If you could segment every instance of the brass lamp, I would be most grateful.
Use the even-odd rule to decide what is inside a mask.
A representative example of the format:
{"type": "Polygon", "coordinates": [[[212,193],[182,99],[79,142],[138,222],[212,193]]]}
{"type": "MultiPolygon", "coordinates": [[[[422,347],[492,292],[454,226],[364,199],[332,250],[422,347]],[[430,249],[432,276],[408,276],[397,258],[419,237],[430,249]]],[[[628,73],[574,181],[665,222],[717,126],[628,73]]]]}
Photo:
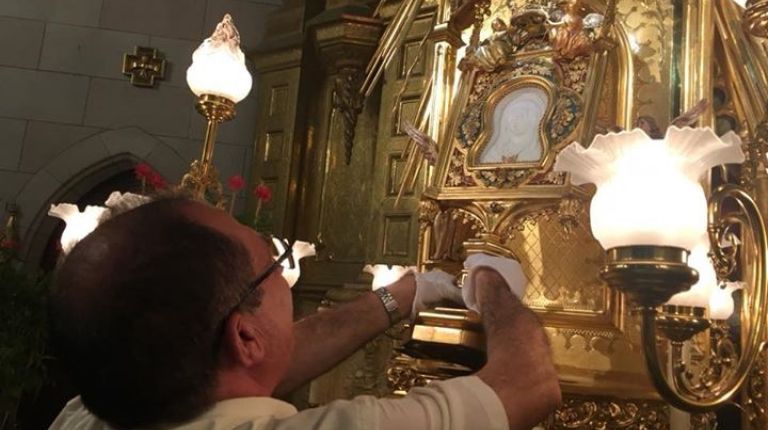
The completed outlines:
{"type": "Polygon", "coordinates": [[[194,192],[197,197],[204,198],[219,206],[225,203],[221,184],[218,179],[218,174],[212,164],[215,141],[219,124],[235,118],[235,104],[247,96],[252,86],[252,78],[245,65],[245,57],[240,47],[240,37],[230,15],[226,14],[211,36],[202,43],[193,54],[193,62],[187,71],[187,82],[191,90],[198,98],[196,105],[197,111],[207,119],[207,126],[201,159],[193,162],[188,173],[182,179],[182,187],[194,192]]]}
{"type": "MultiPolygon", "coordinates": [[[[663,140],[653,140],[639,130],[596,137],[588,150],[576,142],[560,152],[554,170],[570,172],[573,184],[593,183],[598,186],[591,205],[591,226],[593,234],[606,250],[608,263],[601,270],[601,277],[612,287],[624,293],[641,319],[642,344],[648,371],[659,394],[674,407],[693,412],[711,411],[728,402],[743,385],[761,349],[765,333],[768,292],[765,276],[768,239],[763,219],[752,197],[745,191],[734,185],[725,185],[714,192],[707,200],[698,180],[715,165],[744,162],[740,139],[732,133],[719,139],[711,130],[671,127],[663,140]],[[717,308],[716,300],[723,300],[722,290],[714,286],[709,297],[686,292],[699,280],[699,273],[688,259],[692,251],[706,241],[715,267],[700,266],[702,273],[716,269],[721,279],[732,272],[736,264],[736,244],[731,234],[734,225],[741,225],[742,234],[749,234],[753,248],[744,251],[757,255],[752,274],[753,283],[742,313],[748,332],[739,356],[734,356],[736,348],[714,348],[705,361],[707,368],[700,372],[693,372],[684,358],[683,344],[704,330],[722,330],[721,320],[730,314],[717,308]],[[669,377],[665,371],[667,360],[660,360],[657,348],[657,334],[670,341],[673,362],[669,377]],[[675,300],[690,300],[689,305],[675,304],[675,300]]],[[[731,300],[729,292],[724,299],[731,300]]]]}

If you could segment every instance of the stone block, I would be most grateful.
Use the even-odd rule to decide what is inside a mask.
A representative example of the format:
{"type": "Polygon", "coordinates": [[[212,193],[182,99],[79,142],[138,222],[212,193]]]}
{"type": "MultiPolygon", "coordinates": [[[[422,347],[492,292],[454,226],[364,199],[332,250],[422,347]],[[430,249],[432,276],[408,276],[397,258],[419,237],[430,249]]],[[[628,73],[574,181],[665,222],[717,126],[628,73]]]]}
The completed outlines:
{"type": "Polygon", "coordinates": [[[25,19],[20,19],[4,17],[0,17],[0,65],[12,66],[26,68],[35,68],[37,67],[44,30],[44,25],[42,22],[25,19]]]}
{"type": "Polygon", "coordinates": [[[187,171],[189,166],[182,156],[170,146],[163,144],[158,144],[149,155],[145,161],[155,168],[166,180],[170,184],[177,184],[181,182],[182,177],[187,171]]]}
{"type": "Polygon", "coordinates": [[[172,148],[179,154],[186,163],[191,163],[192,161],[200,158],[202,151],[202,138],[197,140],[193,139],[189,139],[169,137],[162,136],[158,138],[172,148]]]}
{"type": "Polygon", "coordinates": [[[94,135],[72,146],[62,153],[46,166],[43,171],[47,173],[61,182],[65,183],[81,174],[83,170],[109,157],[110,155],[99,135],[94,135]]]}
{"type": "Polygon", "coordinates": [[[13,170],[17,169],[20,161],[24,137],[27,124],[28,121],[11,119],[0,118],[0,169],[13,170]]]}
{"type": "Polygon", "coordinates": [[[100,10],[102,6],[102,0],[2,0],[0,3],[0,15],[19,17],[55,22],[91,26],[98,26],[100,10]]]}
{"type": "Polygon", "coordinates": [[[170,85],[180,87],[188,88],[186,80],[186,71],[192,62],[192,54],[200,43],[181,39],[174,39],[159,37],[150,37],[149,46],[155,48],[166,57],[166,64],[165,79],[160,81],[160,85],[170,85]]]}
{"type": "Polygon", "coordinates": [[[39,69],[127,80],[126,76],[122,74],[122,61],[124,53],[132,53],[135,46],[149,46],[149,37],[144,35],[91,28],[57,24],[49,24],[46,29],[39,69]]]}
{"type": "Polygon", "coordinates": [[[31,173],[36,172],[52,161],[55,157],[77,142],[97,133],[101,130],[96,128],[36,121],[30,121],[24,141],[23,153],[21,157],[20,170],[31,173]]]}
{"type": "Polygon", "coordinates": [[[58,73],[2,67],[0,67],[0,92],[3,96],[3,102],[0,106],[0,116],[67,123],[81,123],[85,106],[89,78],[58,73]]]}
{"type": "Polygon", "coordinates": [[[41,171],[30,178],[19,191],[16,197],[16,203],[19,205],[21,214],[20,232],[23,238],[29,226],[38,215],[49,208],[45,207],[54,194],[62,188],[63,183],[45,171],[41,171]]]}
{"type": "Polygon", "coordinates": [[[134,127],[104,132],[100,136],[108,152],[112,156],[124,153],[129,153],[142,160],[149,156],[158,144],[163,144],[160,140],[144,131],[134,127]]]}
{"type": "Polygon", "coordinates": [[[202,18],[205,13],[205,0],[187,0],[183,2],[148,0],[103,0],[100,18],[100,27],[166,37],[200,41],[201,27],[203,23],[202,18]]]}
{"type": "Polygon", "coordinates": [[[250,52],[260,43],[264,36],[265,26],[269,13],[277,9],[277,5],[259,2],[236,0],[208,0],[205,16],[205,22],[201,38],[207,37],[212,33],[215,28],[217,23],[221,21],[225,13],[230,13],[241,35],[241,44],[244,52],[250,52]]]}
{"type": "Polygon", "coordinates": [[[14,171],[4,170],[0,170],[0,210],[4,209],[6,203],[15,202],[17,195],[24,185],[33,175],[14,171]]]}
{"type": "Polygon", "coordinates": [[[132,86],[126,81],[120,81],[92,78],[85,118],[85,125],[108,128],[138,127],[152,134],[181,137],[187,137],[191,111],[190,107],[194,102],[194,95],[187,89],[162,85],[156,88],[141,88],[132,86]]]}

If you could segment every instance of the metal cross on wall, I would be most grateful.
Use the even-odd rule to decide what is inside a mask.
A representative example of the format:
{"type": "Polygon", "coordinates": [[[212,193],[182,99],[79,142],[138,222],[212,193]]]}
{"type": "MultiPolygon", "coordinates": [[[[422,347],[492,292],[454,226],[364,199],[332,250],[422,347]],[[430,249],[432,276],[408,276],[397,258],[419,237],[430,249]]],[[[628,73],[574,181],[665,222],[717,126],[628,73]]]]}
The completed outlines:
{"type": "Polygon", "coordinates": [[[146,87],[155,87],[155,79],[164,79],[165,67],[166,61],[162,55],[158,55],[157,49],[136,46],[133,54],[124,54],[122,71],[126,76],[130,76],[130,83],[135,86],[146,87]]]}

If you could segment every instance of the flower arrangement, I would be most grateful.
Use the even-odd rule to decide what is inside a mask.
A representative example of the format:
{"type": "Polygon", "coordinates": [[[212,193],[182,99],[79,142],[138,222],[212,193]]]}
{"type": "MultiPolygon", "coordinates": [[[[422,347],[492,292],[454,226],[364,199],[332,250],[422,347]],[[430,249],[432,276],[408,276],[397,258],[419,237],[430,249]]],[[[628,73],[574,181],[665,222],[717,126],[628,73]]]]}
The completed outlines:
{"type": "Polygon", "coordinates": [[[159,190],[167,188],[168,184],[161,174],[152,168],[149,164],[143,162],[137,164],[134,169],[134,173],[137,179],[141,180],[142,188],[142,194],[147,193],[147,185],[149,185],[155,190],[159,190]]]}
{"type": "Polygon", "coordinates": [[[18,241],[9,228],[4,231],[0,230],[0,322],[0,399],[0,428],[13,428],[17,408],[24,393],[34,393],[42,383],[45,370],[44,365],[45,356],[46,326],[45,298],[48,290],[48,278],[28,273],[18,256],[18,241]]]}

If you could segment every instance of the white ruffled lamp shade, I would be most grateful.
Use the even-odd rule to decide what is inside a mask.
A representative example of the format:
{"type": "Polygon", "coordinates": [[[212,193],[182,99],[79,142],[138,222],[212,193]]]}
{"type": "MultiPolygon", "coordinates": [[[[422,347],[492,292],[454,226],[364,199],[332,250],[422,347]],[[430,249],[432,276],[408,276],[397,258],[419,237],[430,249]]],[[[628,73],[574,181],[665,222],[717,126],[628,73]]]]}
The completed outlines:
{"type": "Polygon", "coordinates": [[[116,213],[122,213],[136,208],[149,202],[150,198],[141,195],[130,193],[123,193],[115,191],[111,193],[103,206],[87,206],[82,213],[76,204],[64,203],[51,205],[48,215],[64,220],[66,224],[60,240],[63,253],[68,254],[78,242],[94,231],[100,224],[110,218],[116,213]]]}
{"type": "Polygon", "coordinates": [[[555,171],[571,172],[573,184],[594,183],[598,188],[591,204],[591,225],[593,234],[605,249],[625,246],[642,245],[679,247],[690,250],[696,247],[707,227],[707,200],[698,180],[715,165],[744,162],[740,139],[732,132],[720,139],[709,129],[699,129],[670,127],[664,139],[654,140],[638,129],[627,132],[597,136],[588,149],[577,143],[572,143],[559,154],[554,167],[555,171]]]}
{"type": "Polygon", "coordinates": [[[101,206],[87,206],[83,212],[80,211],[77,205],[66,203],[51,205],[48,215],[62,219],[66,224],[60,240],[62,250],[66,255],[74,248],[77,243],[95,230],[102,220],[102,218],[109,216],[109,209],[101,206]]]}
{"type": "Polygon", "coordinates": [[[727,320],[734,313],[734,301],[732,295],[736,290],[743,288],[743,283],[739,282],[726,282],[722,288],[716,288],[710,297],[708,305],[710,318],[718,320],[727,320]]]}
{"type": "MultiPolygon", "coordinates": [[[[282,262],[283,270],[282,275],[291,288],[297,283],[300,277],[300,260],[303,258],[316,255],[315,245],[311,243],[302,241],[297,241],[293,244],[292,251],[292,255],[295,267],[292,268],[290,260],[285,260],[282,262]]],[[[282,241],[276,238],[272,238],[273,242],[278,252],[278,256],[285,252],[285,247],[282,241]]]]}
{"type": "Polygon", "coordinates": [[[372,290],[376,290],[380,288],[394,283],[408,273],[413,271],[417,268],[410,266],[402,266],[396,265],[392,266],[384,264],[377,264],[375,265],[365,265],[363,271],[372,275],[373,275],[372,290]]]}
{"type": "Polygon", "coordinates": [[[670,305],[701,307],[705,308],[709,307],[710,298],[718,287],[718,281],[716,272],[708,256],[709,246],[708,238],[704,238],[697,246],[692,249],[688,260],[688,265],[696,270],[699,274],[699,279],[697,283],[692,286],[690,290],[675,295],[666,303],[670,305]]]}
{"type": "Polygon", "coordinates": [[[245,57],[239,45],[241,40],[232,20],[228,13],[218,25],[212,36],[204,41],[193,54],[193,63],[187,70],[187,82],[192,92],[198,96],[209,95],[223,97],[235,103],[239,102],[249,94],[252,84],[252,78],[245,64],[245,57]]]}

